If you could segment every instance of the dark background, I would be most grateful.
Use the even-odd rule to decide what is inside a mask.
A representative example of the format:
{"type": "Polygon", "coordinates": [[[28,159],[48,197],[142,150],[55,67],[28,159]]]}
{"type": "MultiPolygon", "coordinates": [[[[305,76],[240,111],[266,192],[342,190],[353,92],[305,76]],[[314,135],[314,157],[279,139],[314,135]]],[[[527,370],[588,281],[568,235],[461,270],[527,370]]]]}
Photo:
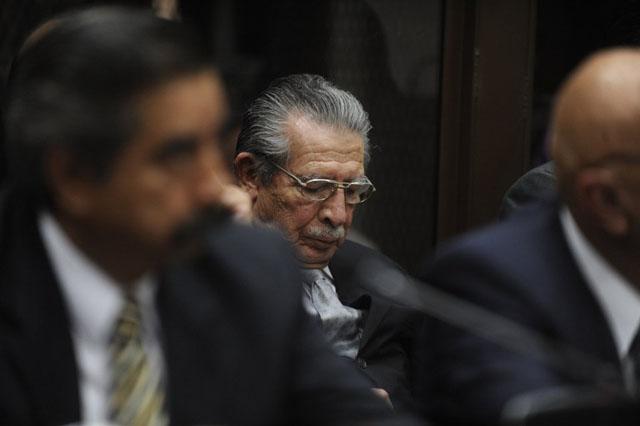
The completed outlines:
{"type": "Polygon", "coordinates": [[[352,237],[361,236],[411,270],[422,254],[434,245],[436,175],[437,171],[439,59],[441,23],[439,0],[418,1],[406,0],[318,0],[314,1],[282,0],[261,3],[246,1],[221,1],[209,3],[214,10],[191,14],[205,27],[201,15],[213,16],[213,46],[223,64],[232,65],[231,76],[248,89],[252,87],[263,88],[271,79],[284,75],[303,72],[320,74],[354,94],[369,113],[373,128],[370,134],[372,146],[372,160],[366,172],[379,190],[370,201],[357,208],[352,229],[352,237]]]}
{"type": "Polygon", "coordinates": [[[565,0],[561,1],[547,0],[538,0],[537,11],[536,54],[534,77],[532,155],[532,167],[546,161],[548,155],[545,142],[549,116],[554,93],[567,75],[582,59],[599,49],[616,46],[640,46],[640,2],[636,0],[565,0]]]}
{"type": "MultiPolygon", "coordinates": [[[[371,119],[372,160],[367,173],[378,189],[374,197],[358,208],[352,229],[406,267],[412,268],[421,254],[434,245],[438,105],[440,26],[440,1],[384,0],[283,0],[267,2],[221,0],[217,1],[180,1],[180,12],[183,20],[193,25],[214,51],[225,69],[236,111],[241,111],[251,99],[274,78],[288,74],[304,72],[321,74],[361,100],[371,119]]],[[[118,2],[72,1],[33,1],[11,0],[2,7],[2,78],[6,78],[11,58],[26,35],[35,25],[58,11],[81,4],[118,2]]]]}
{"type": "MultiPolygon", "coordinates": [[[[453,141],[441,138],[441,62],[445,37],[460,36],[445,29],[446,13],[464,9],[465,22],[475,22],[473,26],[462,26],[454,31],[485,36],[481,25],[508,26],[494,13],[480,14],[507,5],[498,0],[281,0],[266,2],[242,0],[179,1],[181,19],[193,25],[223,63],[237,120],[248,102],[274,78],[292,73],[308,72],[321,74],[360,98],[371,119],[372,160],[367,173],[379,190],[372,199],[357,209],[353,229],[411,271],[419,258],[435,246],[438,226],[447,218],[438,213],[438,202],[448,189],[439,171],[442,150],[453,141]]],[[[528,104],[529,135],[524,138],[529,154],[521,172],[546,160],[546,137],[549,113],[554,93],[569,71],[590,52],[609,46],[640,44],[640,4],[634,0],[508,0],[530,4],[529,18],[533,25],[531,95],[522,94],[522,105],[528,104]]],[[[120,3],[149,7],[149,1],[31,0],[3,0],[0,12],[0,77],[6,81],[12,59],[26,35],[41,21],[62,10],[83,4],[120,3]]],[[[467,52],[447,51],[449,55],[464,55],[460,78],[467,79],[471,93],[482,87],[483,70],[492,69],[480,61],[483,68],[477,69],[473,57],[505,63],[513,59],[510,55],[482,56],[484,52],[471,49],[467,52]]],[[[481,198],[485,195],[457,190],[452,196],[459,206],[467,205],[462,198],[481,198]]],[[[454,92],[455,101],[474,114],[476,106],[454,92]]],[[[483,140],[472,139],[460,149],[482,149],[483,140]]],[[[486,222],[487,218],[472,220],[473,213],[458,209],[452,214],[467,215],[471,224],[486,222]]],[[[486,169],[476,167],[465,170],[464,165],[455,174],[468,173],[470,178],[486,169]]],[[[0,180],[5,172],[4,159],[0,155],[0,180]]],[[[478,47],[486,46],[487,39],[478,39],[478,47]]],[[[3,83],[0,95],[4,99],[5,87],[3,83]]],[[[506,125],[497,119],[493,126],[506,125]]],[[[455,232],[462,232],[466,226],[460,226],[455,232]]],[[[464,152],[453,152],[463,158],[464,152]]]]}

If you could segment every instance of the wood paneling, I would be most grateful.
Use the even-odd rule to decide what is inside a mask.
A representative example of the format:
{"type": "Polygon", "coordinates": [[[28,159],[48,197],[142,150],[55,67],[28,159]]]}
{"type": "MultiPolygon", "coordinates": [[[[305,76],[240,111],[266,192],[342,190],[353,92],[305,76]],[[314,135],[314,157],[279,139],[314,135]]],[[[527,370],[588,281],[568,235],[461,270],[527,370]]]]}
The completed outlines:
{"type": "Polygon", "coordinates": [[[495,219],[503,194],[513,181],[525,171],[528,165],[530,148],[531,95],[534,49],[535,19],[535,0],[446,0],[445,7],[442,84],[441,127],[440,137],[437,235],[440,242],[465,230],[485,224],[495,219]]]}

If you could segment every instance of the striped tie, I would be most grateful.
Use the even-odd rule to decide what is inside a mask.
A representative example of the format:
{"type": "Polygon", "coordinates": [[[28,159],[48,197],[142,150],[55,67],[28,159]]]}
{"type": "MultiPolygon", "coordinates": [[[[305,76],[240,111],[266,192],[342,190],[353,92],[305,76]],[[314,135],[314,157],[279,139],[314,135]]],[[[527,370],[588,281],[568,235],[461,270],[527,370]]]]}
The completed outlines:
{"type": "Polygon", "coordinates": [[[163,409],[164,395],[158,371],[151,368],[143,347],[141,337],[142,326],[140,310],[137,302],[131,297],[127,297],[122,311],[116,323],[116,327],[111,345],[111,361],[113,385],[110,396],[109,406],[110,410],[110,420],[120,425],[133,426],[164,426],[168,424],[168,418],[163,409]]]}

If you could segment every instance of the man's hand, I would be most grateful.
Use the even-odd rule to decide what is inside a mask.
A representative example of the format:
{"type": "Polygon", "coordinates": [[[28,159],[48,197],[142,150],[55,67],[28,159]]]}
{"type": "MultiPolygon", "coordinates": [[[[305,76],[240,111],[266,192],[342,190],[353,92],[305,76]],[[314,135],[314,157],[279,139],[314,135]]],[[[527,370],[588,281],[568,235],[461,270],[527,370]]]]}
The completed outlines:
{"type": "Polygon", "coordinates": [[[245,222],[250,222],[252,218],[252,209],[251,200],[248,194],[236,185],[232,184],[225,184],[219,202],[222,207],[230,211],[234,220],[245,222]]]}
{"type": "Polygon", "coordinates": [[[385,390],[381,388],[372,388],[372,390],[375,394],[381,398],[393,409],[393,405],[386,390],[385,390]]]}

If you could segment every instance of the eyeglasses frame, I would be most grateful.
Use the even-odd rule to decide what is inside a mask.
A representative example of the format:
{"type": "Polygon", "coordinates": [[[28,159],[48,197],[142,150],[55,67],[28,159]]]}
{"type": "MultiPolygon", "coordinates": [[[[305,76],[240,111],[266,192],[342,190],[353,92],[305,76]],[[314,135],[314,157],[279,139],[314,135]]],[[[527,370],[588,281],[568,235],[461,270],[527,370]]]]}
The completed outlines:
{"type": "Polygon", "coordinates": [[[334,185],[334,189],[329,196],[323,199],[314,200],[307,197],[304,197],[312,201],[324,201],[330,198],[339,189],[343,189],[343,191],[347,189],[354,184],[367,184],[371,185],[372,189],[367,198],[357,203],[350,203],[346,198],[346,192],[345,195],[345,202],[350,205],[360,204],[368,200],[376,190],[374,184],[370,181],[368,177],[364,176],[365,182],[340,182],[335,180],[323,178],[312,178],[305,182],[291,172],[280,166],[272,161],[268,162],[291,178],[302,188],[306,188],[310,181],[320,181],[334,185]]]}

